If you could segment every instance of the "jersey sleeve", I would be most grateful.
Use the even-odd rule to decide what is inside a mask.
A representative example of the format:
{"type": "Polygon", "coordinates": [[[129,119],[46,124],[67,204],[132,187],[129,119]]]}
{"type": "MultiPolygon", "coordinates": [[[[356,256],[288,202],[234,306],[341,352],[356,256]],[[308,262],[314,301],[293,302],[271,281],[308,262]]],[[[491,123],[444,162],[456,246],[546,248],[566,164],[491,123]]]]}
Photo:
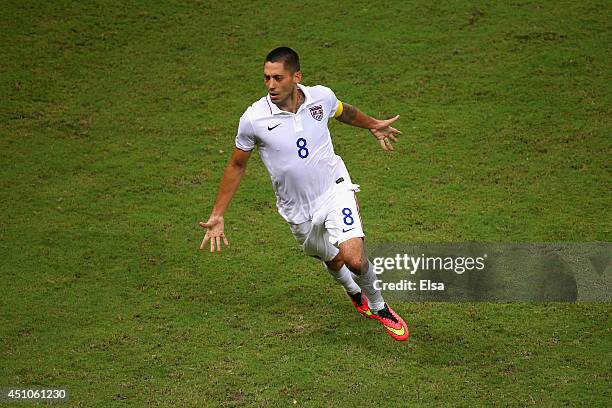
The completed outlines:
{"type": "Polygon", "coordinates": [[[341,115],[343,110],[343,106],[341,101],[337,99],[336,95],[330,88],[324,87],[327,92],[328,106],[329,106],[327,120],[335,118],[341,115]]]}
{"type": "Polygon", "coordinates": [[[251,151],[255,148],[256,144],[255,133],[251,122],[248,116],[248,109],[241,117],[239,123],[237,134],[235,140],[235,146],[239,149],[247,152],[251,151]]]}

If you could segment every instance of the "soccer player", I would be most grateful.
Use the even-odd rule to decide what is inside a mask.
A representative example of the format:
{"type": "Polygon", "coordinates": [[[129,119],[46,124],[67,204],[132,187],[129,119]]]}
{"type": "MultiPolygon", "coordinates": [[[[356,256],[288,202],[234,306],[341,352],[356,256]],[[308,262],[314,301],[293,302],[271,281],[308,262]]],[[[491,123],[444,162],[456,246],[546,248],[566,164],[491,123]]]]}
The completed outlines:
{"type": "Polygon", "coordinates": [[[208,220],[198,224],[206,230],[200,250],[210,241],[210,252],[221,251],[221,239],[227,247],[229,244],[224,232],[224,214],[244,175],[247,163],[253,149],[258,146],[260,156],[270,175],[277,200],[278,212],[288,223],[295,238],[305,253],[322,260],[332,277],[343,286],[358,312],[367,318],[377,319],[395,340],[404,341],[410,335],[403,319],[384,302],[381,292],[373,287],[376,276],[373,265],[364,254],[364,232],[355,193],[359,191],[359,185],[353,184],[343,161],[334,151],[327,121],[332,118],[344,123],[369,130],[384,150],[393,150],[392,142],[397,142],[396,135],[402,133],[390,125],[400,117],[383,120],[372,118],[347,103],[342,103],[329,88],[322,86],[303,86],[298,53],[287,47],[279,47],[269,53],[264,62],[264,81],[268,94],[248,107],[240,119],[233,152],[222,178],[214,207],[208,220]]]}

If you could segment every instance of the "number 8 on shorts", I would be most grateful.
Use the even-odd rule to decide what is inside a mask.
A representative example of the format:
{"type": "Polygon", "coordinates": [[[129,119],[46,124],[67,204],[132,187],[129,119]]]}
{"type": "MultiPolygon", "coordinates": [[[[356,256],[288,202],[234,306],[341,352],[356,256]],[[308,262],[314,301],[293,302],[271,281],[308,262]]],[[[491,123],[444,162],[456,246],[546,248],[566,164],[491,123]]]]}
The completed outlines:
{"type": "Polygon", "coordinates": [[[342,213],[344,215],[343,220],[346,225],[353,225],[354,221],[353,217],[352,216],[352,212],[350,208],[343,208],[342,213]]]}

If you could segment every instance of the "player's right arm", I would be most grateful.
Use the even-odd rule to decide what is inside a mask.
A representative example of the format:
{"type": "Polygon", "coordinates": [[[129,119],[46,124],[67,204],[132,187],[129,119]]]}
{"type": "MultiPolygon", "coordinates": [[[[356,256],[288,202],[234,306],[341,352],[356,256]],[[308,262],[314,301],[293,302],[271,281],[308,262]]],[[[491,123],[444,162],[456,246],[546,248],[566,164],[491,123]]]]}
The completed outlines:
{"type": "Polygon", "coordinates": [[[221,238],[227,247],[229,243],[224,233],[224,214],[229,204],[238,188],[245,173],[247,163],[251,153],[250,151],[244,151],[234,147],[233,153],[227,165],[220,183],[214,207],[208,220],[205,222],[200,221],[199,225],[206,230],[204,238],[198,249],[203,250],[209,240],[210,242],[210,252],[221,251],[221,238]]]}

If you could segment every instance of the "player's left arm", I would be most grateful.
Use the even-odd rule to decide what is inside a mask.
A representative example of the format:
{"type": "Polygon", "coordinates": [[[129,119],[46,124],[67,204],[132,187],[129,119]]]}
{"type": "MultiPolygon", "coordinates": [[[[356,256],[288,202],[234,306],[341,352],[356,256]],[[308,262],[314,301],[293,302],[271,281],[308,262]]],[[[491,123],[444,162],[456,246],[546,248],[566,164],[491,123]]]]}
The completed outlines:
{"type": "Polygon", "coordinates": [[[391,141],[395,142],[399,141],[396,136],[402,133],[390,125],[400,118],[399,114],[387,120],[378,120],[362,112],[357,108],[347,103],[339,102],[338,109],[334,117],[339,121],[357,127],[368,129],[376,138],[384,150],[394,150],[391,141]]]}

